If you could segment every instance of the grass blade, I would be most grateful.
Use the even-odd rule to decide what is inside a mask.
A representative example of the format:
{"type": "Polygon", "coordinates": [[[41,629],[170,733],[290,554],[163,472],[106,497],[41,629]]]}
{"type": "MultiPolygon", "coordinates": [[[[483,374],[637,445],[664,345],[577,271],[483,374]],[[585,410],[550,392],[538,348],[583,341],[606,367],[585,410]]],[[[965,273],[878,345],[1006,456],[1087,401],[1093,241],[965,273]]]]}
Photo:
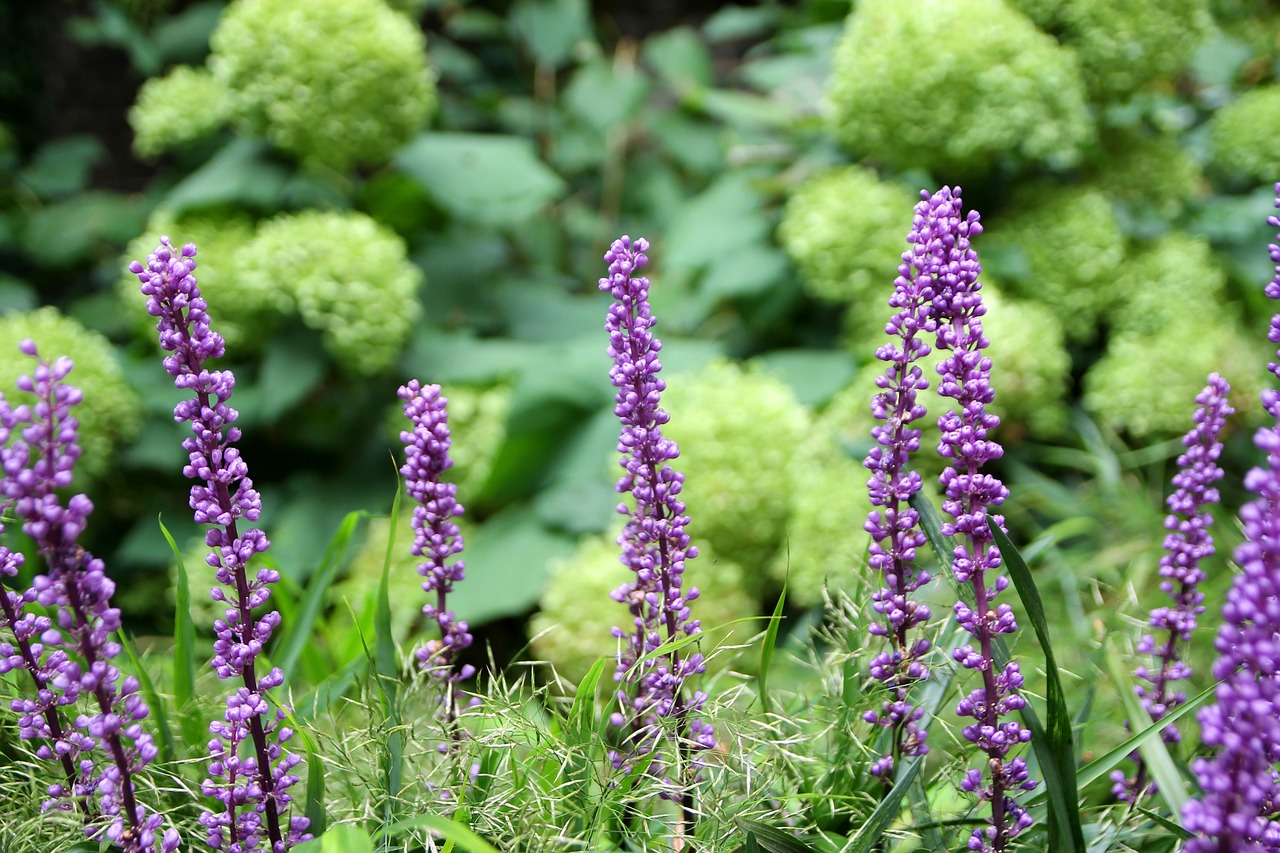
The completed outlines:
{"type": "Polygon", "coordinates": [[[373,836],[375,841],[384,837],[395,838],[407,830],[417,828],[427,828],[443,837],[446,841],[454,844],[469,853],[500,853],[497,848],[466,826],[432,813],[426,813],[399,822],[391,826],[380,829],[373,836]]]}
{"type": "Polygon", "coordinates": [[[157,693],[149,674],[137,656],[132,643],[121,629],[115,633],[117,639],[127,656],[134,675],[138,680],[141,690],[154,717],[159,738],[158,750],[161,762],[167,764],[173,762],[176,754],[176,745],[165,699],[157,693]]]}
{"type": "MultiPolygon", "coordinates": [[[[1185,786],[1165,745],[1161,738],[1150,738],[1139,743],[1139,751],[1154,783],[1157,787],[1159,796],[1168,804],[1176,820],[1180,823],[1183,806],[1189,798],[1185,786]]],[[[1111,642],[1106,643],[1106,661],[1108,670],[1119,693],[1131,726],[1143,725],[1145,729],[1151,725],[1151,719],[1134,691],[1134,683],[1121,655],[1111,642]]]]}
{"type": "Polygon", "coordinates": [[[196,663],[195,652],[195,631],[190,608],[190,593],[188,577],[180,550],[171,534],[162,521],[158,519],[161,531],[171,550],[177,567],[172,682],[175,707],[181,711],[194,695],[196,663]]]}
{"type": "Polygon", "coordinates": [[[923,756],[915,756],[906,761],[893,787],[880,803],[841,853],[868,853],[883,846],[883,834],[902,811],[902,802],[923,764],[923,756]]]}
{"type": "Polygon", "coordinates": [[[1059,676],[1044,608],[1031,572],[1017,549],[998,525],[988,518],[988,524],[1006,567],[1031,622],[1045,658],[1047,721],[1047,741],[1043,744],[1033,739],[1033,745],[1040,765],[1049,802],[1050,839],[1056,829],[1057,849],[1067,853],[1083,853],[1085,846],[1080,818],[1071,720],[1059,676]]]}
{"type": "Polygon", "coordinates": [[[757,678],[758,690],[764,712],[768,714],[770,710],[770,703],[768,691],[768,681],[771,664],[775,649],[786,598],[786,585],[784,581],[783,588],[772,614],[765,635],[761,651],[759,673],[757,678]]]}
{"type": "Polygon", "coordinates": [[[313,628],[323,606],[326,594],[337,574],[357,525],[368,513],[362,510],[355,510],[346,515],[328,544],[319,566],[311,578],[297,612],[290,621],[284,622],[285,629],[273,656],[285,679],[289,680],[303,652],[310,642],[313,628]]]}
{"type": "Polygon", "coordinates": [[[576,728],[578,733],[586,733],[594,729],[595,719],[594,715],[596,691],[606,666],[610,661],[603,657],[597,659],[578,685],[568,718],[576,728]]]}
{"type": "MultiPolygon", "coordinates": [[[[397,817],[397,804],[402,786],[404,744],[398,702],[398,693],[400,669],[391,625],[390,592],[390,569],[393,559],[397,525],[399,520],[402,491],[397,487],[392,506],[388,539],[375,605],[374,630],[375,637],[374,662],[376,675],[382,698],[384,721],[388,734],[383,770],[384,800],[382,811],[384,826],[394,823],[397,817]]],[[[382,849],[390,851],[391,840],[387,839],[382,849]]]]}

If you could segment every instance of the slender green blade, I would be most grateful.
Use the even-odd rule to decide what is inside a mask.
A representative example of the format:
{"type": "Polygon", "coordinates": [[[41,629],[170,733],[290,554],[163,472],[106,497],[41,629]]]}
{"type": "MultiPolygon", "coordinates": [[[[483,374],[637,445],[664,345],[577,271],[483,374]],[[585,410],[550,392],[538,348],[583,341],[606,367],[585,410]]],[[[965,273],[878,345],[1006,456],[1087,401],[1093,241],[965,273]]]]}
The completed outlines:
{"type": "Polygon", "coordinates": [[[759,848],[767,853],[815,853],[815,849],[792,835],[775,827],[755,820],[743,819],[737,821],[740,827],[747,833],[749,838],[753,838],[759,848]]]}
{"type": "Polygon", "coordinates": [[[599,658],[594,663],[580,682],[575,693],[575,697],[569,712],[569,719],[577,729],[578,733],[584,733],[594,728],[594,715],[596,691],[606,666],[609,661],[605,658],[599,658]]]}
{"type": "MultiPolygon", "coordinates": [[[[1183,806],[1189,798],[1185,786],[1165,745],[1161,738],[1150,738],[1139,744],[1139,751],[1159,794],[1169,806],[1176,820],[1180,823],[1183,806]]],[[[1121,655],[1112,643],[1106,642],[1106,661],[1108,670],[1119,693],[1131,725],[1148,727],[1152,721],[1134,691],[1134,684],[1121,655]]]]}
{"type": "Polygon", "coordinates": [[[138,657],[131,641],[122,629],[116,632],[117,640],[125,652],[155,721],[160,740],[158,748],[161,762],[167,764],[174,760],[176,753],[176,745],[165,698],[156,692],[153,681],[138,657]]]}
{"type": "Polygon", "coordinates": [[[884,847],[883,838],[885,832],[902,811],[902,802],[908,793],[915,778],[923,764],[923,756],[915,756],[905,762],[893,787],[880,803],[844,849],[843,853],[866,853],[884,847]]]}
{"type": "Polygon", "coordinates": [[[369,515],[360,509],[346,515],[328,544],[319,566],[311,578],[298,611],[290,621],[284,622],[285,630],[273,657],[284,675],[286,682],[290,679],[299,659],[311,641],[313,628],[323,606],[328,589],[335,579],[358,523],[369,515]]]}
{"type": "Polygon", "coordinates": [[[1017,549],[996,523],[988,517],[988,525],[1045,656],[1047,723],[1045,744],[1033,741],[1049,800],[1049,819],[1051,826],[1057,830],[1057,849],[1067,853],[1084,853],[1085,847],[1079,809],[1071,718],[1069,714],[1051,642],[1051,637],[1042,601],[1030,570],[1017,549]]]}
{"type": "Polygon", "coordinates": [[[768,690],[768,682],[771,664],[782,620],[786,597],[786,583],[783,588],[769,621],[761,651],[759,674],[757,678],[758,688],[763,710],[767,715],[770,711],[770,702],[768,690]]]}
{"type": "Polygon", "coordinates": [[[190,593],[188,577],[180,550],[170,532],[159,519],[160,530],[171,550],[177,566],[174,640],[172,684],[176,709],[183,709],[194,695],[196,663],[195,652],[195,630],[190,608],[190,593]]]}
{"type": "Polygon", "coordinates": [[[427,828],[469,853],[499,853],[497,848],[463,824],[450,820],[435,814],[427,813],[400,821],[393,825],[379,830],[374,835],[374,839],[378,840],[385,836],[393,838],[408,830],[416,828],[427,828]]]}
{"type": "MultiPolygon", "coordinates": [[[[374,620],[375,644],[374,663],[383,701],[384,721],[388,733],[383,771],[384,794],[383,825],[393,823],[397,817],[397,806],[402,786],[404,743],[398,704],[399,666],[391,624],[390,593],[390,568],[393,561],[397,527],[400,511],[402,491],[397,487],[392,506],[388,539],[377,595],[374,620]]],[[[390,851],[390,838],[383,845],[384,850],[390,851]]]]}

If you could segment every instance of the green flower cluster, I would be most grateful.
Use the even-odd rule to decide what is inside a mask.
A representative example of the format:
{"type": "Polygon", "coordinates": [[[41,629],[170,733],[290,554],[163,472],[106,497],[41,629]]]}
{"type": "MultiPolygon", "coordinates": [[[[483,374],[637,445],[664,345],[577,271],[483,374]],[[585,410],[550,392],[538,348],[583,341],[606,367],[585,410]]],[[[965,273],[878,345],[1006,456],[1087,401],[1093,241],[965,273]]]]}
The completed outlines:
{"type": "Polygon", "coordinates": [[[1203,170],[1191,153],[1170,136],[1120,138],[1108,144],[1108,156],[1097,171],[1092,183],[1105,189],[1110,198],[1130,207],[1149,206],[1165,221],[1174,219],[1184,208],[1187,202],[1197,198],[1207,191],[1203,170]]]}
{"type": "Polygon", "coordinates": [[[758,578],[784,539],[792,484],[790,471],[797,448],[810,430],[810,414],[784,382],[768,374],[720,360],[700,373],[682,376],[664,391],[663,406],[672,416],[663,433],[677,443],[681,451],[677,466],[686,478],[681,497],[688,506],[691,535],[699,548],[705,543],[725,559],[742,566],[751,578],[758,578]]]}
{"type": "Polygon", "coordinates": [[[1170,78],[1184,67],[1212,27],[1209,0],[1128,0],[1120,4],[1113,0],[1017,0],[1016,4],[1044,29],[1057,33],[1061,42],[1076,53],[1090,96],[1099,101],[1119,100],[1158,80],[1170,78]]]}
{"type": "Polygon", "coordinates": [[[1265,347],[1241,330],[1223,300],[1225,276],[1206,242],[1176,232],[1162,237],[1121,268],[1114,287],[1124,298],[1123,307],[1112,314],[1112,332],[1105,354],[1085,375],[1084,408],[1109,428],[1141,439],[1175,435],[1185,430],[1191,404],[1209,372],[1218,371],[1231,382],[1233,400],[1246,402],[1236,409],[1249,413],[1259,408],[1246,401],[1256,398],[1262,387],[1262,367],[1268,360],[1265,347]]]}
{"type": "MultiPolygon", "coordinates": [[[[627,580],[627,571],[619,564],[619,548],[611,534],[585,537],[570,557],[552,562],[549,582],[529,626],[535,656],[552,664],[560,676],[578,683],[598,658],[613,656],[616,642],[610,636],[612,627],[631,628],[627,607],[611,599],[610,594],[627,580]]],[[[759,605],[746,591],[741,567],[716,557],[714,551],[695,540],[700,556],[689,562],[684,577],[685,588],[697,587],[701,595],[691,606],[694,616],[711,635],[711,644],[722,642],[728,637],[715,629],[738,622],[727,628],[729,643],[741,643],[759,631],[758,622],[743,622],[759,615],[759,605]]],[[[707,669],[719,672],[735,661],[731,655],[710,655],[707,669]]],[[[710,652],[712,646],[704,642],[702,652],[710,652]]]]}
{"type": "MultiPolygon", "coordinates": [[[[253,224],[248,216],[237,213],[215,214],[207,213],[176,216],[159,209],[149,217],[144,233],[130,242],[124,257],[128,259],[145,259],[155,248],[158,235],[171,235],[178,246],[193,241],[199,249],[196,274],[203,295],[209,303],[209,311],[214,327],[226,340],[229,351],[240,352],[257,349],[278,317],[290,310],[291,300],[283,282],[276,282],[266,289],[259,283],[247,281],[237,274],[237,253],[253,236],[253,224]]],[[[116,286],[122,305],[127,307],[126,315],[136,319],[139,337],[154,339],[156,319],[141,311],[144,297],[140,294],[137,276],[127,272],[122,261],[122,274],[116,286]]]]}
{"type": "Polygon", "coordinates": [[[1066,165],[1077,162],[1081,147],[1094,133],[1085,102],[1085,87],[1074,56],[1002,0],[860,0],[835,51],[830,96],[837,139],[855,155],[869,157],[897,169],[924,168],[939,174],[966,176],[985,173],[1001,158],[1066,165]]]}
{"type": "Polygon", "coordinates": [[[280,216],[259,226],[255,236],[236,253],[235,271],[243,286],[261,292],[271,288],[286,288],[305,326],[321,332],[326,348],[338,363],[358,374],[371,374],[390,367],[399,354],[420,311],[417,289],[423,279],[419,270],[406,258],[406,247],[398,235],[364,214],[352,212],[308,211],[280,216]]]}
{"type": "Polygon", "coordinates": [[[1071,369],[1071,359],[1066,347],[1063,323],[1051,309],[1040,303],[1006,297],[988,281],[982,291],[987,314],[982,318],[984,333],[991,342],[986,354],[992,361],[992,384],[997,397],[989,409],[1001,418],[1000,439],[1007,444],[1024,432],[1042,439],[1059,435],[1067,426],[1070,416],[1065,402],[1071,369]]]}
{"type": "Polygon", "coordinates": [[[178,66],[165,76],[147,80],[140,90],[136,102],[129,112],[128,119],[134,133],[134,151],[141,157],[154,157],[171,148],[202,138],[226,124],[230,116],[231,103],[225,88],[207,69],[178,66]]]}
{"type": "Polygon", "coordinates": [[[1042,304],[1061,320],[1068,340],[1088,339],[1095,334],[1099,320],[1117,303],[1114,273],[1125,257],[1125,245],[1109,199],[1101,190],[1088,186],[1036,187],[1013,204],[1011,210],[987,229],[992,247],[1019,257],[1004,269],[1000,280],[1007,283],[1011,295],[1042,304]]]}
{"type": "MultiPolygon", "coordinates": [[[[267,333],[285,316],[299,315],[305,326],[321,333],[327,350],[342,368],[355,374],[371,374],[389,368],[400,354],[421,308],[416,292],[423,276],[408,259],[405,245],[399,236],[362,213],[309,211],[277,217],[254,228],[246,216],[186,215],[176,218],[162,211],[152,216],[145,234],[129,244],[130,257],[145,257],[154,247],[157,234],[170,234],[176,243],[195,242],[199,248],[197,275],[215,326],[231,348],[243,354],[261,347],[267,333]]],[[[136,276],[124,275],[116,288],[133,315],[139,300],[136,276]]],[[[149,338],[154,334],[152,322],[139,325],[149,338]]]]}
{"type": "Polygon", "coordinates": [[[211,38],[213,75],[230,94],[233,118],[249,132],[264,135],[273,145],[302,159],[343,171],[355,164],[381,162],[417,133],[437,107],[434,80],[427,69],[424,36],[414,23],[379,0],[234,0],[211,38]]]}
{"type": "Polygon", "coordinates": [[[1237,178],[1272,183],[1280,174],[1280,108],[1280,85],[1269,85],[1249,91],[1215,113],[1211,121],[1210,144],[1212,163],[1222,171],[1237,178]]]}
{"type": "Polygon", "coordinates": [[[75,365],[68,381],[83,392],[83,402],[74,413],[80,422],[79,441],[83,451],[75,471],[97,476],[107,472],[113,449],[137,435],[141,424],[142,402],[125,380],[115,349],[104,336],[85,327],[77,320],[63,315],[51,306],[29,312],[14,312],[0,316],[0,388],[12,389],[19,375],[30,374],[34,361],[19,351],[18,344],[28,337],[36,342],[42,357],[52,360],[64,355],[72,359],[75,365]]]}
{"type": "Polygon", "coordinates": [[[271,144],[303,161],[342,171],[356,165],[382,162],[423,128],[437,104],[434,80],[428,68],[422,32],[412,21],[380,0],[233,0],[212,36],[208,69],[177,68],[166,77],[146,83],[130,115],[139,155],[149,156],[201,136],[231,120],[241,131],[265,137],[271,144]]]}
{"type": "Polygon", "coordinates": [[[901,185],[880,180],[874,172],[855,165],[817,174],[800,186],[786,203],[777,235],[802,274],[805,287],[812,295],[825,300],[878,310],[887,300],[906,242],[915,195],[901,185]]]}

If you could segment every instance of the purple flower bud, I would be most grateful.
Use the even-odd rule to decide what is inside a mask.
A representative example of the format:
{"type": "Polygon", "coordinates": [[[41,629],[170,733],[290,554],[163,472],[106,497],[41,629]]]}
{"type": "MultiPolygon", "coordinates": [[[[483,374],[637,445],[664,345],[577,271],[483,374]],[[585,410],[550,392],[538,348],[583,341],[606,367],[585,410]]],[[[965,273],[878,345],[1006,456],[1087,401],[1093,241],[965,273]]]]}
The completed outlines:
{"type": "MultiPolygon", "coordinates": [[[[615,486],[617,492],[633,496],[634,508],[621,503],[617,510],[628,519],[617,541],[621,549],[620,562],[636,576],[613,592],[611,598],[627,606],[632,618],[632,627],[614,629],[621,641],[615,674],[619,704],[629,711],[621,721],[627,729],[627,749],[610,755],[616,768],[629,769],[635,756],[657,752],[665,738],[661,718],[674,716],[678,721],[676,750],[697,770],[697,753],[715,746],[713,727],[696,716],[706,699],[700,691],[686,697],[682,689],[686,678],[706,671],[703,657],[695,653],[683,659],[677,650],[649,656],[665,643],[701,633],[698,621],[690,620],[688,604],[696,595],[682,591],[682,577],[687,562],[698,555],[686,531],[685,505],[679,498],[685,477],[669,464],[680,455],[675,442],[663,436],[662,427],[670,418],[659,402],[666,383],[659,377],[661,343],[650,331],[656,323],[648,299],[649,278],[637,274],[647,263],[648,240],[624,236],[613,242],[603,259],[609,263],[608,276],[599,280],[599,288],[613,296],[605,326],[609,339],[607,353],[614,361],[609,378],[616,389],[614,412],[622,424],[617,447],[624,473],[615,486]]],[[[671,789],[662,795],[672,799],[688,797],[687,784],[668,778],[671,789]]],[[[660,778],[666,773],[663,761],[657,756],[649,765],[649,773],[660,778]]]]}
{"type": "Polygon", "coordinates": [[[189,503],[198,524],[210,524],[205,543],[212,549],[206,560],[225,589],[215,589],[210,597],[228,605],[223,619],[215,622],[213,667],[221,679],[239,678],[244,686],[228,697],[223,721],[211,723],[209,775],[201,790],[222,803],[221,809],[200,815],[210,847],[221,852],[258,853],[266,841],[271,853],[282,853],[306,837],[306,818],[284,819],[292,797],[286,790],[298,780],[289,772],[300,760],[278,748],[278,727],[284,712],[272,712],[264,694],[284,681],[278,669],[259,678],[255,662],[281,618],[273,611],[255,620],[253,610],[268,601],[275,572],[249,573],[248,560],[270,547],[264,531],[254,528],[239,531],[238,521],[257,521],[262,504],[234,442],[239,439],[238,412],[228,405],[236,381],[231,371],[209,371],[206,361],[224,355],[224,339],[211,329],[205,301],[194,278],[196,247],[189,243],[177,252],[167,236],[145,262],[132,261],[128,269],[139,277],[148,313],[156,318],[161,348],[170,354],[163,363],[178,388],[195,394],[174,408],[175,423],[191,423],[191,435],[181,444],[190,456],[182,474],[194,480],[189,503]],[[239,760],[240,743],[249,743],[253,757],[239,760]]]}

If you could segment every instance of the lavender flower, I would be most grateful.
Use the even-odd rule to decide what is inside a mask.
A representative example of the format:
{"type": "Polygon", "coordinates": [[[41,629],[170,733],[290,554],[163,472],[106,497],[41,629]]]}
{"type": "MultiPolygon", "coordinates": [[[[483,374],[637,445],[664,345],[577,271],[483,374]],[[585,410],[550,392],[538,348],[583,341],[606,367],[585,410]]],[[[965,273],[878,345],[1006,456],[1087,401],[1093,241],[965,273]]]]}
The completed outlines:
{"type": "Polygon", "coordinates": [[[926,732],[917,725],[925,711],[908,701],[912,686],[930,675],[922,660],[932,646],[926,638],[909,639],[910,630],[931,618],[930,608],[909,597],[932,579],[928,572],[914,569],[915,550],[927,543],[916,512],[906,502],[923,487],[919,473],[907,470],[911,454],[919,450],[922,431],[910,425],[925,416],[926,408],[917,401],[917,392],[929,387],[917,362],[932,351],[919,335],[937,330],[930,304],[934,294],[927,218],[918,214],[907,239],[915,248],[904,254],[889,306],[898,310],[885,327],[886,334],[902,340],[901,348],[890,342],[877,349],[876,358],[889,364],[876,383],[881,390],[872,400],[871,413],[882,422],[870,430],[877,443],[863,463],[873,473],[868,485],[873,507],[864,527],[872,535],[868,563],[883,576],[884,586],[872,596],[873,607],[884,619],[868,627],[871,634],[889,638],[892,648],[876,655],[870,663],[871,674],[889,690],[879,712],[866,711],[865,721],[893,730],[892,750],[872,764],[871,774],[890,780],[896,757],[927,754],[926,732]]]}
{"type": "MultiPolygon", "coordinates": [[[[1277,241],[1268,245],[1269,256],[1274,265],[1274,277],[1264,288],[1265,295],[1272,299],[1280,299],[1280,238],[1278,234],[1277,241]]],[[[1266,388],[1261,395],[1262,403],[1267,412],[1280,420],[1280,390],[1266,388]]],[[[1271,343],[1280,345],[1280,312],[1271,317],[1268,333],[1268,339],[1271,343]]],[[[1270,362],[1267,369],[1273,374],[1280,378],[1280,363],[1270,362]]],[[[1280,217],[1273,215],[1268,217],[1267,222],[1271,227],[1280,228],[1280,217]]],[[[1277,195],[1274,206],[1280,209],[1280,181],[1273,188],[1277,195]]]]}
{"type": "Polygon", "coordinates": [[[259,528],[238,531],[238,520],[257,521],[262,505],[234,442],[239,439],[238,412],[227,404],[235,384],[231,371],[209,371],[205,361],[224,355],[224,339],[210,328],[207,307],[194,278],[196,247],[191,243],[176,252],[168,238],[163,236],[145,266],[135,260],[128,268],[139,277],[149,313],[156,318],[161,348],[170,353],[163,362],[176,387],[196,395],[174,407],[175,423],[191,422],[192,435],[182,442],[190,458],[182,473],[195,481],[189,499],[196,523],[210,525],[205,542],[212,550],[206,559],[220,585],[210,590],[213,600],[226,603],[225,619],[216,621],[213,666],[220,679],[239,678],[243,684],[227,698],[224,719],[211,724],[209,776],[202,785],[203,794],[220,800],[221,809],[201,814],[211,848],[230,853],[257,853],[262,850],[264,829],[270,853],[283,853],[306,836],[307,818],[296,816],[285,821],[299,757],[283,750],[293,731],[281,725],[286,716],[282,708],[272,712],[266,698],[268,691],[283,684],[283,674],[276,668],[259,678],[255,662],[281,618],[275,610],[255,620],[253,610],[265,604],[280,573],[264,568],[251,575],[247,567],[251,557],[267,550],[270,542],[259,528]],[[249,754],[242,755],[241,744],[249,741],[249,754]]]}
{"type": "Polygon", "coordinates": [[[969,769],[960,787],[993,804],[991,824],[983,830],[975,830],[969,842],[969,850],[998,853],[1033,820],[1009,795],[1012,791],[1033,789],[1023,757],[1007,758],[1011,750],[1031,736],[1018,722],[1001,718],[1026,706],[1018,691],[1023,681],[1018,665],[1011,660],[999,674],[993,656],[993,640],[999,635],[1013,632],[1017,626],[1009,604],[994,605],[994,598],[1010,585],[1007,576],[987,577],[1001,565],[1001,556],[988,525],[988,516],[1003,527],[1003,516],[989,514],[989,509],[1003,503],[1009,492],[998,479],[981,471],[982,466],[1003,456],[1003,448],[987,436],[1000,420],[985,409],[995,398],[990,382],[991,361],[982,352],[990,345],[982,330],[981,266],[969,240],[983,231],[976,210],[963,215],[960,190],[944,187],[931,197],[925,191],[916,209],[917,256],[921,272],[934,281],[933,317],[937,322],[937,347],[951,354],[939,365],[939,395],[955,400],[955,408],[938,418],[942,436],[937,450],[952,463],[939,478],[944,490],[943,510],[952,518],[941,526],[944,535],[958,537],[952,569],[958,582],[970,585],[976,598],[973,609],[959,601],[954,607],[958,623],[977,640],[952,652],[963,667],[979,671],[984,683],[957,704],[957,715],[975,719],[961,733],[986,755],[981,769],[969,769]]]}
{"type": "MultiPolygon", "coordinates": [[[[657,751],[664,736],[660,721],[667,718],[676,722],[678,754],[689,761],[691,750],[706,750],[716,745],[711,725],[695,717],[707,698],[701,691],[686,697],[682,689],[686,678],[706,671],[702,654],[696,651],[683,659],[678,651],[669,651],[640,662],[666,642],[700,633],[700,622],[691,618],[689,604],[699,596],[696,587],[684,592],[681,583],[686,561],[698,556],[686,531],[685,504],[679,499],[684,477],[668,464],[678,456],[678,446],[661,433],[670,416],[660,408],[660,395],[666,386],[659,376],[661,342],[649,331],[656,324],[648,300],[649,280],[636,274],[647,262],[648,240],[623,237],[613,243],[603,258],[609,263],[608,276],[599,280],[599,287],[614,297],[605,326],[609,336],[608,355],[615,360],[609,378],[617,390],[614,412],[623,424],[617,447],[625,472],[615,489],[634,498],[634,509],[622,502],[616,510],[629,518],[617,540],[622,550],[620,561],[636,576],[613,592],[613,599],[627,606],[633,619],[630,629],[613,628],[613,635],[621,641],[614,678],[622,687],[616,692],[622,710],[611,715],[611,723],[628,730],[631,754],[612,753],[614,767],[629,769],[631,757],[657,751]]],[[[688,821],[693,807],[684,786],[675,785],[679,793],[665,792],[669,799],[680,795],[688,821]]],[[[656,776],[664,772],[657,758],[648,767],[656,776]]]]}
{"type": "MultiPolygon", "coordinates": [[[[449,560],[464,549],[459,527],[451,519],[463,514],[464,508],[456,501],[456,485],[439,481],[441,474],[454,464],[449,456],[451,437],[447,421],[447,401],[438,385],[421,386],[416,379],[398,389],[406,417],[413,423],[413,431],[402,431],[400,436],[406,447],[406,461],[400,470],[405,479],[408,494],[417,501],[411,524],[415,535],[412,553],[424,558],[417,570],[425,579],[421,586],[428,594],[435,593],[435,600],[424,605],[423,612],[439,626],[441,636],[416,653],[420,664],[434,676],[451,684],[470,678],[476,670],[470,665],[454,669],[454,658],[473,643],[467,622],[458,620],[446,607],[447,595],[453,591],[453,584],[465,579],[465,562],[449,560]]],[[[447,697],[446,720],[452,729],[456,714],[455,697],[451,689],[447,697]]]]}
{"type": "Polygon", "coordinates": [[[1280,613],[1274,603],[1280,599],[1280,430],[1262,427],[1255,436],[1255,444],[1267,454],[1268,466],[1251,470],[1244,483],[1259,498],[1241,509],[1246,538],[1234,554],[1241,568],[1223,606],[1224,623],[1214,644],[1220,653],[1212,675],[1224,681],[1216,688],[1215,703],[1199,711],[1202,744],[1219,748],[1214,758],[1198,758],[1192,766],[1204,792],[1202,799],[1189,801],[1184,808],[1184,826],[1199,836],[1187,842],[1185,853],[1216,853],[1220,851],[1280,851],[1280,823],[1272,818],[1280,799],[1280,788],[1273,767],[1280,758],[1280,613]]]}
{"type": "MultiPolygon", "coordinates": [[[[19,377],[18,388],[36,395],[35,406],[13,409],[0,399],[0,420],[6,433],[25,423],[20,439],[0,450],[4,476],[0,483],[0,497],[24,523],[23,529],[37,547],[49,573],[34,577],[32,590],[21,596],[5,592],[5,613],[19,643],[19,658],[37,682],[37,699],[15,701],[22,736],[50,740],[37,751],[42,758],[59,760],[68,783],[51,785],[48,793],[55,799],[69,795],[79,800],[96,791],[104,826],[95,820],[85,826],[91,838],[106,838],[129,853],[172,853],[181,843],[176,829],[164,829],[164,817],[137,802],[135,778],[158,751],[140,723],[150,714],[135,678],[123,678],[111,661],[122,650],[109,636],[120,627],[120,612],[109,604],[115,585],[105,574],[103,564],[77,544],[94,506],[84,494],[73,495],[64,506],[55,489],[71,486],[75,461],[79,457],[78,422],[70,410],[83,399],[78,389],[63,382],[74,365],[64,357],[51,364],[40,358],[34,341],[21,342],[20,350],[38,360],[32,375],[19,377]],[[74,732],[63,729],[57,707],[71,705],[83,695],[98,711],[77,715],[74,732]],[[34,601],[56,613],[56,629],[51,620],[32,616],[17,619],[18,604],[34,601]],[[97,768],[90,752],[99,748],[107,758],[97,768]],[[38,629],[40,643],[31,643],[38,629]]],[[[16,569],[16,561],[8,554],[5,570],[16,569]]]]}
{"type": "MultiPolygon", "coordinates": [[[[1159,666],[1154,673],[1142,665],[1135,673],[1152,686],[1135,688],[1152,720],[1158,721],[1187,700],[1184,692],[1172,688],[1173,683],[1190,677],[1192,670],[1177,651],[1178,640],[1187,641],[1196,626],[1204,597],[1198,586],[1206,578],[1199,561],[1214,553],[1214,540],[1208,529],[1213,520],[1206,507],[1219,501],[1219,491],[1211,485],[1225,476],[1217,461],[1223,449],[1218,437],[1227,417],[1235,412],[1226,400],[1231,387],[1217,373],[1208,376],[1208,384],[1195,401],[1201,405],[1194,415],[1195,425],[1182,440],[1187,451],[1178,458],[1179,471],[1173,478],[1175,490],[1166,501],[1171,512],[1165,519],[1165,528],[1171,531],[1164,540],[1165,555],[1160,560],[1161,588],[1173,601],[1173,607],[1158,607],[1151,612],[1149,626],[1162,633],[1159,642],[1152,633],[1142,637],[1137,651],[1154,656],[1159,666]]],[[[1129,780],[1121,770],[1112,774],[1114,795],[1128,801],[1147,787],[1145,764],[1136,752],[1137,773],[1129,780]]],[[[1170,745],[1181,740],[1177,727],[1167,726],[1161,735],[1170,745]]]]}

